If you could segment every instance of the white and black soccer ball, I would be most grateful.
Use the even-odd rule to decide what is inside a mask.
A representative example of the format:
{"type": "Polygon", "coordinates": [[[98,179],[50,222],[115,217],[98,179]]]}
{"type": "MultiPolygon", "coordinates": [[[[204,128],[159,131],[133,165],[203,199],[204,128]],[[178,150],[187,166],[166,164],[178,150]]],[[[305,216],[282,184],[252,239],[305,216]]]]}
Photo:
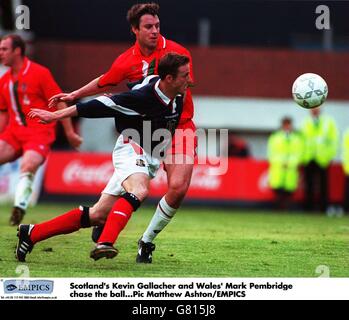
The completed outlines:
{"type": "Polygon", "coordinates": [[[316,74],[312,73],[306,73],[299,76],[294,82],[292,88],[292,95],[295,102],[300,106],[308,109],[315,108],[319,106],[326,100],[328,93],[328,87],[324,79],[320,76],[316,74]]]}

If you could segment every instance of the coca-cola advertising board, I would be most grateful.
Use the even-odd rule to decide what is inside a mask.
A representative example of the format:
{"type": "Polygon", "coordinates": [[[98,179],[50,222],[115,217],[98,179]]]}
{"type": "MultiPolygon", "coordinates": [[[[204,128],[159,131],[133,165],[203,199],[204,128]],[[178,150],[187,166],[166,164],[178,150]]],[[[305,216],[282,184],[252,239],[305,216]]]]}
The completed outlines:
{"type": "MultiPolygon", "coordinates": [[[[187,199],[247,201],[267,201],[272,200],[274,196],[268,185],[268,164],[266,160],[227,158],[227,169],[224,173],[219,170],[217,164],[203,163],[195,163],[190,187],[186,197],[187,199]]],[[[111,155],[107,154],[64,152],[52,152],[48,160],[44,182],[44,191],[49,194],[84,195],[97,195],[103,190],[114,170],[111,155]]],[[[330,200],[336,202],[341,201],[343,190],[343,174],[340,164],[331,165],[330,176],[330,200]]],[[[167,192],[167,180],[165,171],[161,168],[151,183],[150,197],[161,197],[167,192]]],[[[303,196],[303,182],[301,177],[300,185],[295,195],[295,200],[301,200],[303,196]]]]}

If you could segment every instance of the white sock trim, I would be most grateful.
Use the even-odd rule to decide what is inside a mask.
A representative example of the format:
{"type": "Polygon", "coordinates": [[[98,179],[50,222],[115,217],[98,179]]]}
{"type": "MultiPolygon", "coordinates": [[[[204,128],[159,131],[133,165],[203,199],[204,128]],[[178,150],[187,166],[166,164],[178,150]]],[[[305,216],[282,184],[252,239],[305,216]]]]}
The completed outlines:
{"type": "Polygon", "coordinates": [[[173,208],[170,206],[168,204],[165,199],[165,196],[159,201],[158,206],[161,212],[167,219],[171,219],[175,214],[177,210],[178,209],[173,208]]]}
{"type": "Polygon", "coordinates": [[[177,210],[168,205],[168,204],[165,199],[165,197],[163,197],[159,202],[159,203],[153,216],[147,228],[142,237],[142,241],[147,242],[152,242],[156,237],[167,225],[175,214],[177,210]]]}

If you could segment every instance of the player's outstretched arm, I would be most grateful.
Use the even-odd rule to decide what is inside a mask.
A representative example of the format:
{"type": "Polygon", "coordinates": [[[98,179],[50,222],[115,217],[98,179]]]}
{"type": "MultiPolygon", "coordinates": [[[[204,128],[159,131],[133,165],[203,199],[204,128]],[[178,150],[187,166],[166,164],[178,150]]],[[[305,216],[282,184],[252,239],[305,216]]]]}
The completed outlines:
{"type": "Polygon", "coordinates": [[[39,122],[42,123],[46,124],[55,121],[70,117],[77,116],[77,109],[75,105],[70,107],[52,112],[41,109],[32,108],[28,115],[31,118],[39,118],[39,122]]]}
{"type": "Polygon", "coordinates": [[[49,107],[53,107],[56,106],[60,102],[73,103],[75,100],[98,93],[100,89],[97,84],[98,84],[99,77],[98,77],[79,89],[74,91],[70,93],[60,93],[53,96],[49,99],[49,107]]]}
{"type": "Polygon", "coordinates": [[[49,107],[56,107],[59,102],[73,103],[77,100],[82,98],[102,93],[108,92],[111,90],[113,90],[113,86],[108,86],[100,87],[98,86],[98,82],[100,77],[98,77],[79,89],[74,91],[70,93],[60,93],[53,96],[49,99],[49,107]]]}

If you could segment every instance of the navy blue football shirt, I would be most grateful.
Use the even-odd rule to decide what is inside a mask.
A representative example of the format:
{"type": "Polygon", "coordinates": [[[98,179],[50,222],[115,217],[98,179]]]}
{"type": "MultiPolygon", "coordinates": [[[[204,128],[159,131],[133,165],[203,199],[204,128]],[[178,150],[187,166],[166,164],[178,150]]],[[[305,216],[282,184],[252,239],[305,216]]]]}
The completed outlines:
{"type": "Polygon", "coordinates": [[[178,95],[171,100],[163,94],[159,88],[160,77],[156,76],[149,76],[142,83],[137,85],[130,91],[110,96],[101,96],[87,102],[77,104],[77,108],[78,116],[88,118],[99,118],[114,117],[117,131],[125,136],[132,139],[144,149],[147,153],[151,154],[156,146],[162,144],[166,149],[170,141],[165,141],[173,135],[178,124],[183,108],[183,95],[178,95]],[[138,137],[131,133],[133,132],[138,133],[138,137]]]}

